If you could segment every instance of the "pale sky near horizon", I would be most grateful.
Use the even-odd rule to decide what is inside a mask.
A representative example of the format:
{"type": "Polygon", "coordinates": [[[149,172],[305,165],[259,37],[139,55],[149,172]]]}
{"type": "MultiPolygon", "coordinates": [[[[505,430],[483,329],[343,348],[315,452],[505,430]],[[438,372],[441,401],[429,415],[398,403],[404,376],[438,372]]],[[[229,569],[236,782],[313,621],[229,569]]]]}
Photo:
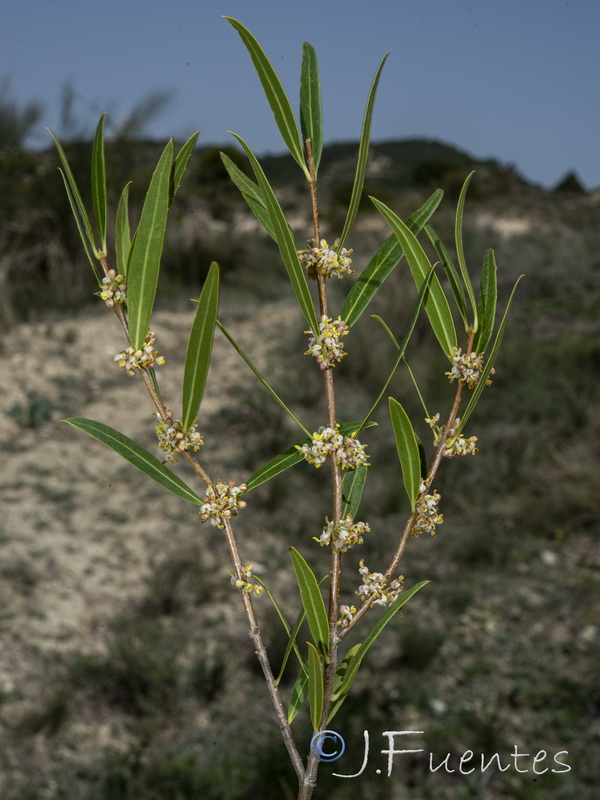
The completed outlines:
{"type": "Polygon", "coordinates": [[[201,128],[201,143],[231,143],[227,129],[240,134],[257,153],[281,152],[284,148],[244,45],[222,15],[233,16],[251,30],[269,55],[296,109],[302,40],[313,43],[319,56],[325,108],[326,142],[358,139],[369,86],[381,56],[391,49],[380,84],[373,124],[374,141],[423,136],[451,143],[478,157],[493,157],[513,166],[529,180],[551,187],[569,170],[575,170],[588,188],[600,188],[600,0],[318,0],[290,4],[282,0],[117,0],[0,0],[0,79],[8,80],[9,93],[20,105],[36,99],[44,105],[43,125],[31,143],[41,147],[46,141],[45,124],[60,132],[60,97],[67,82],[77,91],[75,112],[92,130],[100,113],[107,109],[116,120],[149,92],[156,89],[173,90],[172,102],[147,130],[155,138],[184,137],[201,128]]]}

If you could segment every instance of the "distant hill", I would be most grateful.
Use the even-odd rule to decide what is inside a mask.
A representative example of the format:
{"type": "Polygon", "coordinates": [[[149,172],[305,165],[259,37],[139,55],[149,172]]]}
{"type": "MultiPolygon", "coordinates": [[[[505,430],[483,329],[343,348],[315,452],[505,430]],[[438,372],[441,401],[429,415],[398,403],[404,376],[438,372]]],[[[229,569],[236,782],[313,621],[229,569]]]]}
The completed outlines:
{"type": "MultiPolygon", "coordinates": [[[[462,181],[468,172],[474,169],[478,170],[480,182],[493,180],[497,191],[499,178],[508,184],[527,184],[511,165],[506,165],[494,159],[479,159],[455,146],[432,139],[404,139],[379,142],[371,144],[366,180],[395,192],[419,185],[441,185],[448,182],[462,181]]],[[[359,142],[341,142],[326,145],[323,150],[319,174],[320,184],[329,188],[352,180],[356,164],[359,142]]],[[[276,184],[289,184],[303,181],[296,165],[288,154],[275,155],[267,154],[261,157],[261,162],[270,179],[276,184]]]]}

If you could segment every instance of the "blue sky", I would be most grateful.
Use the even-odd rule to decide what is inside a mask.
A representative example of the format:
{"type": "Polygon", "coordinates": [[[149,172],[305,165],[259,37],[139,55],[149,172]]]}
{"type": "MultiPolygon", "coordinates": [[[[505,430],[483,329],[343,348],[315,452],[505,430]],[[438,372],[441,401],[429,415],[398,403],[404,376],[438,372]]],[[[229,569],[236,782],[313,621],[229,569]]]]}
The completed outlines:
{"type": "MultiPolygon", "coordinates": [[[[43,123],[60,131],[59,108],[62,87],[69,81],[77,93],[76,115],[93,127],[100,113],[107,109],[116,120],[152,89],[174,90],[173,101],[147,131],[158,138],[185,137],[200,128],[202,143],[227,143],[229,129],[241,135],[257,153],[282,151],[280,138],[243,44],[222,14],[237,18],[254,33],[273,62],[295,107],[303,39],[317,48],[322,76],[327,141],[358,139],[369,85],[382,54],[391,49],[380,84],[373,126],[373,140],[419,136],[451,142],[480,157],[494,157],[514,165],[526,178],[549,187],[574,168],[589,188],[600,187],[600,0],[304,0],[300,4],[279,0],[102,0],[0,0],[0,77],[10,78],[10,92],[20,103],[38,99],[45,107],[43,123]]],[[[45,142],[41,131],[35,144],[45,142]]]]}

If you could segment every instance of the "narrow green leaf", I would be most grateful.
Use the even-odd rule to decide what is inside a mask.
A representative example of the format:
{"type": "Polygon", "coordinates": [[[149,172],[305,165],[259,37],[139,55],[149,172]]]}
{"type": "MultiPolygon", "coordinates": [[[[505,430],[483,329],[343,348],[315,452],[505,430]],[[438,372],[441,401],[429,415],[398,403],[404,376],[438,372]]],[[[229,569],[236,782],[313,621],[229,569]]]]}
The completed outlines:
{"type": "Polygon", "coordinates": [[[356,653],[354,657],[349,664],[344,678],[335,698],[337,700],[338,698],[345,699],[360,667],[362,660],[372,645],[388,623],[391,621],[401,608],[424,586],[430,581],[422,581],[403,592],[390,606],[371,631],[356,653]]]}
{"type": "Polygon", "coordinates": [[[497,268],[493,249],[488,249],[484,256],[480,289],[477,306],[479,325],[474,341],[473,348],[476,353],[484,353],[492,334],[495,324],[497,296],[497,268]]]}
{"type": "Polygon", "coordinates": [[[301,610],[294,625],[294,629],[291,629],[281,608],[266,584],[257,576],[253,574],[253,580],[257,581],[263,588],[274,606],[288,637],[288,641],[278,677],[274,680],[274,685],[278,686],[281,680],[289,658],[290,653],[294,650],[302,668],[304,664],[298,647],[296,643],[296,638],[305,617],[305,611],[301,610]]]}
{"type": "Polygon", "coordinates": [[[400,345],[383,319],[377,315],[373,315],[373,318],[380,322],[390,337],[395,346],[399,352],[391,371],[385,383],[362,423],[357,433],[367,424],[374,413],[385,393],[400,364],[404,360],[405,352],[415,327],[419,313],[424,301],[425,295],[428,290],[430,280],[434,270],[433,266],[426,279],[422,284],[417,301],[413,310],[402,344],[400,345]]]}
{"type": "Polygon", "coordinates": [[[102,423],[84,418],[71,418],[63,421],[88,434],[113,450],[138,469],[164,488],[176,495],[197,505],[202,505],[204,501],[189,488],[176,474],[171,471],[153,455],[127,436],[102,423]]]}
{"type": "Polygon", "coordinates": [[[221,323],[217,319],[216,324],[234,348],[242,358],[260,382],[273,398],[296,423],[306,435],[310,437],[310,433],[287,406],[258,370],[250,359],[241,348],[221,323]]]}
{"type": "Polygon", "coordinates": [[[275,681],[275,685],[278,686],[284,673],[291,652],[293,649],[302,667],[303,663],[299,649],[296,643],[296,639],[306,615],[303,609],[299,614],[293,628],[288,635],[289,636],[284,655],[280,668],[279,674],[275,681]]]}
{"type": "Polygon", "coordinates": [[[93,143],[92,154],[91,186],[94,215],[99,233],[102,251],[106,254],[107,242],[107,202],[106,173],[104,147],[104,127],[107,114],[105,112],[101,117],[97,126],[93,143]]]}
{"type": "Polygon", "coordinates": [[[402,349],[398,341],[385,321],[378,315],[372,315],[372,318],[379,322],[380,325],[382,326],[396,348],[398,350],[402,349]]]}
{"type": "Polygon", "coordinates": [[[200,132],[195,132],[181,148],[174,161],[172,173],[172,184],[170,192],[170,202],[172,202],[180,186],[190,158],[192,154],[200,132]]]}
{"type": "Polygon", "coordinates": [[[115,240],[116,260],[118,273],[127,277],[128,263],[131,245],[131,239],[129,219],[129,188],[132,182],[128,182],[124,188],[120,197],[117,209],[115,225],[115,240]]]}
{"type": "Polygon", "coordinates": [[[240,143],[247,154],[261,190],[271,221],[280,253],[295,293],[296,297],[308,323],[310,330],[314,332],[318,331],[318,321],[304,270],[298,259],[294,238],[276,197],[257,159],[249,147],[237,134],[233,134],[240,143]]]}
{"type": "Polygon", "coordinates": [[[87,244],[94,253],[97,250],[91,224],[84,204],[75,179],[63,148],[58,139],[51,129],[47,128],[53,139],[61,161],[63,169],[63,179],[69,188],[77,210],[77,216],[78,222],[82,223],[87,237],[87,244]]]}
{"type": "Polygon", "coordinates": [[[190,334],[187,347],[184,369],[182,397],[182,430],[187,433],[197,417],[204,392],[211,359],[213,340],[219,301],[219,268],[216,262],[212,262],[201,292],[190,334]]]}
{"type": "Polygon", "coordinates": [[[314,47],[307,42],[303,42],[303,51],[300,86],[300,115],[303,143],[309,138],[311,142],[315,171],[317,173],[323,146],[323,119],[320,76],[317,55],[314,47]]]}
{"type": "MultiPolygon", "coordinates": [[[[403,251],[396,236],[392,234],[375,254],[363,272],[348,293],[342,307],[341,315],[350,327],[358,320],[377,291],[389,274],[393,271],[404,256],[403,251]]],[[[438,207],[443,196],[443,192],[437,189],[421,207],[408,218],[407,226],[412,233],[417,235],[422,229],[438,207]]]]}
{"type": "Polygon", "coordinates": [[[157,376],[154,367],[153,367],[148,370],[153,384],[153,386],[157,396],[161,403],[165,406],[162,398],[162,394],[159,385],[157,376]]]}
{"type": "MultiPolygon", "coordinates": [[[[374,204],[391,227],[403,250],[418,290],[433,267],[415,236],[401,220],[389,208],[379,201],[372,198],[374,204]]],[[[450,309],[437,275],[433,274],[431,278],[424,306],[434,333],[446,355],[450,354],[457,341],[456,333],[450,309]]]]}
{"type": "Polygon", "coordinates": [[[65,174],[61,168],[58,168],[64,183],[66,192],[69,202],[80,236],[84,249],[94,273],[97,281],[100,285],[101,279],[97,268],[95,244],[90,242],[86,227],[86,221],[82,219],[76,199],[73,194],[72,189],[65,174]]]}
{"type": "Polygon", "coordinates": [[[473,316],[472,330],[477,331],[478,327],[477,307],[475,301],[474,292],[468,271],[464,254],[462,235],[463,212],[468,186],[474,173],[473,170],[467,177],[462,187],[457,205],[455,224],[455,243],[457,258],[464,285],[471,305],[473,316]]]}
{"type": "Polygon", "coordinates": [[[333,696],[334,698],[342,685],[352,662],[362,646],[362,643],[357,643],[351,647],[344,656],[336,671],[333,689],[333,696]]]}
{"type": "Polygon", "coordinates": [[[455,302],[464,324],[466,330],[468,330],[469,325],[466,300],[462,283],[459,275],[448,251],[440,239],[431,226],[426,225],[425,230],[442,264],[452,292],[455,302]]]}
{"type": "Polygon", "coordinates": [[[96,264],[96,254],[97,250],[90,220],[64,150],[58,139],[50,128],[47,128],[54,141],[63,168],[59,170],[64,182],[68,198],[86,254],[97,278],[99,280],[96,264]]]}
{"type": "Polygon", "coordinates": [[[342,482],[342,494],[343,498],[342,517],[343,518],[350,514],[354,519],[360,505],[367,474],[367,466],[362,466],[348,472],[344,476],[342,482]]]}
{"type": "Polygon", "coordinates": [[[341,663],[338,667],[334,681],[332,700],[330,711],[327,722],[330,723],[345,700],[345,695],[342,697],[338,694],[350,666],[360,649],[362,643],[357,643],[346,653],[341,663]]]}
{"type": "Polygon", "coordinates": [[[230,17],[223,17],[236,29],[249,53],[262,85],[267,99],[274,115],[279,130],[294,160],[299,164],[307,178],[310,182],[310,176],[303,158],[303,151],[298,128],[290,102],[276,73],[270,61],[253,35],[240,22],[230,17]]]}
{"type": "MultiPolygon", "coordinates": [[[[289,624],[281,608],[275,599],[273,595],[265,583],[258,576],[254,575],[251,577],[260,584],[270,599],[289,638],[291,636],[291,630],[289,624]]],[[[301,622],[304,616],[304,612],[302,611],[299,616],[301,622]]]]}
{"type": "Polygon", "coordinates": [[[301,597],[302,605],[305,611],[312,637],[317,648],[328,661],[329,643],[329,624],[324,602],[317,579],[304,558],[295,548],[291,547],[289,549],[301,597]]]}
{"type": "MultiPolygon", "coordinates": [[[[247,492],[259,486],[304,460],[303,454],[299,453],[294,445],[272,459],[266,464],[254,473],[250,479],[246,482],[247,492]]],[[[302,444],[311,440],[307,439],[298,444],[302,444]]]]}
{"type": "Polygon", "coordinates": [[[258,185],[245,175],[226,154],[221,152],[220,155],[223,163],[232,181],[238,188],[249,207],[265,230],[270,237],[277,242],[275,231],[271,222],[271,218],[264,202],[264,199],[258,185]]]}
{"type": "Polygon", "coordinates": [[[166,227],[170,196],[170,184],[173,159],[173,143],[171,139],[164,149],[151,179],[138,226],[131,247],[128,266],[127,301],[131,345],[136,349],[141,349],[148,330],[153,309],[166,227]]]}
{"type": "Polygon", "coordinates": [[[489,376],[499,352],[509,311],[513,300],[516,289],[519,283],[524,276],[520,275],[514,285],[510,295],[490,353],[488,357],[485,361],[484,368],[475,389],[472,392],[469,401],[461,418],[460,424],[457,428],[457,433],[461,432],[475,408],[485,387],[485,383],[489,376]]]}
{"type": "Polygon", "coordinates": [[[309,684],[308,675],[308,670],[307,666],[303,666],[295,683],[292,691],[288,708],[288,723],[291,724],[301,709],[308,695],[308,688],[309,684]]]}
{"type": "MultiPolygon", "coordinates": [[[[270,480],[290,468],[303,461],[305,456],[296,449],[296,445],[294,445],[272,459],[266,464],[254,473],[246,483],[248,492],[253,489],[270,480]]],[[[340,425],[340,434],[345,435],[352,434],[358,430],[360,422],[353,422],[340,425]]],[[[298,447],[311,442],[311,437],[298,442],[298,447]]],[[[378,423],[370,422],[362,427],[371,427],[378,423]]]]}
{"type": "Polygon", "coordinates": [[[324,695],[323,676],[320,657],[315,647],[309,641],[308,646],[308,659],[307,663],[308,667],[309,703],[311,722],[313,726],[314,733],[319,729],[321,718],[323,711],[323,693],[324,695]]]}
{"type": "Polygon", "coordinates": [[[405,488],[408,496],[412,511],[415,511],[416,500],[419,494],[421,480],[420,471],[420,456],[415,434],[411,423],[401,404],[389,397],[389,407],[392,425],[405,488]]]}
{"type": "Polygon", "coordinates": [[[370,89],[362,127],[356,170],[350,202],[344,226],[336,249],[341,250],[348,239],[356,218],[362,194],[370,144],[370,135],[374,103],[381,72],[390,51],[388,51],[383,57],[378,67],[370,89]]]}

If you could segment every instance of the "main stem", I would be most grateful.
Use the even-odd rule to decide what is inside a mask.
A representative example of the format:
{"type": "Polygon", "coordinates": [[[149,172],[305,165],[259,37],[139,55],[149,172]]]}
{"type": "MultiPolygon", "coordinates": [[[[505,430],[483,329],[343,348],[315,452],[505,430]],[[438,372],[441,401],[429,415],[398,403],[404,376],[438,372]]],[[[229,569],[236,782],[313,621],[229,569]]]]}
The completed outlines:
{"type": "MultiPolygon", "coordinates": [[[[329,625],[329,663],[325,665],[324,682],[323,711],[318,730],[325,730],[330,712],[334,683],[337,667],[337,654],[339,639],[337,622],[338,618],[339,592],[341,565],[341,554],[332,548],[331,557],[328,615],[329,625]]],[[[310,187],[315,246],[319,248],[321,239],[318,206],[316,173],[311,140],[306,140],[306,147],[308,167],[311,178],[310,187]]],[[[342,471],[334,456],[330,456],[332,479],[333,511],[333,526],[340,524],[342,513],[342,471]]],[[[312,752],[309,756],[304,777],[300,782],[297,800],[310,800],[315,789],[319,762],[312,752]]],[[[333,373],[333,368],[323,370],[328,414],[328,427],[335,429],[337,420],[333,373]]],[[[325,276],[317,270],[317,281],[320,315],[328,317],[327,285],[325,276]]]]}

